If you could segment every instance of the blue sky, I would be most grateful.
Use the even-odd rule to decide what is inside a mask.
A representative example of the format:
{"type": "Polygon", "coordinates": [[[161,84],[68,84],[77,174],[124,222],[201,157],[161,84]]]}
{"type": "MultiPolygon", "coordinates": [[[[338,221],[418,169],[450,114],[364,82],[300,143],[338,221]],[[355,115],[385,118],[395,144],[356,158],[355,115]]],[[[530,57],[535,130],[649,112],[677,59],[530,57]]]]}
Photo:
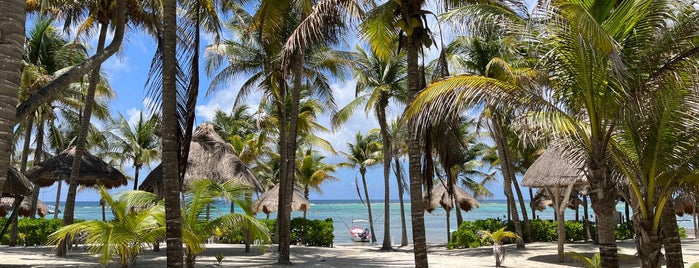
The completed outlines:
{"type": "MultiPolygon", "coordinates": [[[[120,52],[102,65],[102,70],[108,78],[113,89],[118,94],[118,98],[110,104],[114,117],[121,113],[132,122],[136,121],[139,111],[149,111],[147,104],[151,102],[146,97],[146,92],[144,87],[155,47],[152,38],[138,31],[128,31],[126,39],[120,52]]],[[[205,95],[210,79],[202,72],[200,91],[200,95],[197,102],[195,126],[211,120],[216,110],[227,112],[231,110],[234,100],[243,77],[224,90],[209,95],[205,95]]],[[[328,182],[322,186],[323,193],[311,192],[310,200],[327,199],[358,199],[355,187],[355,177],[361,182],[360,174],[354,169],[338,168],[334,175],[340,180],[328,182]]],[[[363,133],[372,128],[377,128],[378,124],[372,114],[366,116],[362,111],[352,117],[345,126],[332,133],[324,133],[320,136],[332,142],[337,151],[347,151],[346,144],[354,139],[354,135],[359,131],[363,133]]],[[[369,169],[367,173],[367,181],[371,200],[383,200],[384,191],[381,165],[369,169]]],[[[354,81],[350,79],[346,81],[335,81],[332,86],[338,106],[342,107],[354,98],[354,81]]],[[[41,189],[40,200],[54,202],[56,193],[56,185],[41,189]]],[[[88,189],[78,193],[77,201],[92,201],[99,200],[98,194],[93,190],[88,189]]],[[[488,187],[495,195],[492,199],[504,199],[501,183],[494,183],[488,187]]],[[[391,176],[391,199],[398,199],[395,177],[391,176]]],[[[388,118],[396,118],[402,111],[402,107],[393,107],[388,113],[388,118]]],[[[326,155],[329,163],[337,163],[342,161],[341,156],[326,155]]],[[[132,181],[129,185],[110,191],[117,192],[133,189],[132,181]]],[[[134,170],[127,163],[124,168],[128,176],[133,176],[134,170]]],[[[146,167],[141,171],[140,182],[150,172],[150,168],[146,167]]],[[[330,126],[328,115],[322,115],[321,122],[326,126],[330,126]]],[[[248,103],[254,107],[259,99],[254,96],[248,99],[248,103]]],[[[67,186],[62,189],[62,201],[66,198],[67,186]]],[[[436,55],[436,50],[432,49],[427,55],[436,55]]],[[[350,44],[345,47],[354,48],[354,44],[350,44]]],[[[205,37],[206,42],[213,39],[205,37]]],[[[405,198],[410,198],[406,191],[405,198]]],[[[526,188],[522,188],[526,195],[526,188]]],[[[155,167],[157,163],[150,166],[155,167]]]]}

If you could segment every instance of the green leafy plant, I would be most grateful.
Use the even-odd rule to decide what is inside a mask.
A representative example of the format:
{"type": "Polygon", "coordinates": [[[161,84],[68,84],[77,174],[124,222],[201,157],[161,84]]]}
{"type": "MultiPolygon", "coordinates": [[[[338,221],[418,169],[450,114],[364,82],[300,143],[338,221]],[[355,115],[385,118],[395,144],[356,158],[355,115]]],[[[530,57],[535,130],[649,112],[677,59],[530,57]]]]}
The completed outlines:
{"type": "Polygon", "coordinates": [[[222,260],[223,262],[224,257],[223,253],[220,253],[215,256],[215,257],[219,266],[223,265],[222,264],[222,260]]]}
{"type": "Polygon", "coordinates": [[[581,263],[584,267],[591,268],[597,268],[602,267],[601,264],[600,254],[599,253],[595,253],[591,258],[586,257],[583,255],[576,252],[568,252],[565,254],[569,254],[576,262],[581,263]]]}
{"type": "Polygon", "coordinates": [[[566,221],[565,223],[566,239],[568,241],[577,241],[584,240],[586,239],[584,227],[583,223],[578,221],[566,221]]]}
{"type": "Polygon", "coordinates": [[[154,243],[165,235],[165,215],[162,200],[156,195],[143,191],[130,191],[126,192],[115,199],[108,193],[104,187],[100,187],[99,191],[102,198],[108,206],[112,208],[115,218],[111,221],[103,221],[95,220],[76,223],[61,228],[48,236],[48,243],[58,246],[65,239],[73,240],[80,235],[84,235],[90,254],[98,254],[100,264],[106,264],[116,257],[122,267],[128,267],[130,263],[135,262],[136,256],[147,246],[154,243]]]}
{"type": "MultiPolygon", "coordinates": [[[[34,219],[28,218],[23,218],[18,220],[18,228],[20,239],[23,245],[30,246],[43,245],[47,243],[47,237],[52,233],[63,227],[62,219],[52,219],[38,218],[34,219]]],[[[0,240],[2,244],[8,244],[9,240],[9,235],[7,232],[0,240]]],[[[0,226],[4,225],[7,219],[5,218],[0,218],[0,226]]],[[[85,220],[75,220],[76,224],[85,220]]]]}
{"type": "Polygon", "coordinates": [[[493,247],[493,252],[496,262],[496,267],[500,267],[500,265],[504,262],[506,251],[502,244],[507,241],[516,240],[522,240],[518,235],[511,231],[506,231],[504,227],[494,232],[483,230],[478,230],[477,234],[481,239],[482,242],[491,243],[493,247]]]}

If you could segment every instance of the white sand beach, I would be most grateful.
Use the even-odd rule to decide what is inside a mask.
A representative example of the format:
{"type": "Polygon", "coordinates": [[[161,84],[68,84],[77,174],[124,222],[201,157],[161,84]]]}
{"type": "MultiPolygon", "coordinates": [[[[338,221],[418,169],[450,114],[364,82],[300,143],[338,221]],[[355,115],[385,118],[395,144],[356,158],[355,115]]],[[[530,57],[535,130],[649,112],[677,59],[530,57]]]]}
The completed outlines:
{"type": "MultiPolygon", "coordinates": [[[[396,247],[395,251],[387,252],[379,251],[380,246],[338,246],[331,248],[293,246],[291,250],[291,261],[298,267],[413,267],[412,246],[404,247],[396,247]]],[[[81,249],[74,249],[66,259],[53,256],[51,247],[14,247],[0,246],[0,267],[92,267],[99,266],[96,257],[90,255],[81,249]]],[[[225,256],[221,267],[275,267],[277,258],[276,248],[269,246],[265,252],[253,247],[252,253],[244,253],[244,245],[210,244],[207,251],[197,258],[197,267],[219,267],[214,256],[221,253],[225,256]]],[[[527,244],[526,249],[516,249],[514,245],[507,245],[507,257],[502,267],[581,267],[578,263],[571,260],[564,263],[557,263],[556,242],[538,242],[527,244]]],[[[431,267],[495,267],[491,247],[451,250],[445,249],[444,245],[429,245],[428,258],[431,267]]],[[[621,267],[639,267],[635,256],[635,243],[631,240],[618,242],[619,248],[621,267]]],[[[146,251],[137,260],[135,267],[165,267],[165,251],[158,252],[146,251]]],[[[687,266],[699,261],[699,241],[689,238],[682,241],[685,262],[687,266]]],[[[568,243],[565,250],[591,255],[598,249],[592,243],[568,243]]],[[[118,267],[115,263],[107,267],[118,267]]]]}

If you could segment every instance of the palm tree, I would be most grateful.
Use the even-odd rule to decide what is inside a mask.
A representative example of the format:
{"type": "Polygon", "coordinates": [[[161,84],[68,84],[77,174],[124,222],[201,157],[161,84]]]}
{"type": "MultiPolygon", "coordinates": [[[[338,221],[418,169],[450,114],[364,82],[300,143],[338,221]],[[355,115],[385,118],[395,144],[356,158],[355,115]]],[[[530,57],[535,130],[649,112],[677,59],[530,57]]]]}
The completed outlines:
{"type": "Polygon", "coordinates": [[[157,195],[142,191],[133,191],[127,192],[114,199],[102,186],[99,190],[102,200],[111,207],[115,218],[111,221],[104,221],[94,220],[77,223],[65,226],[48,236],[48,244],[54,244],[58,247],[65,243],[66,239],[71,240],[79,235],[86,235],[86,242],[90,253],[99,255],[99,262],[104,265],[108,264],[115,256],[122,267],[128,267],[135,262],[136,258],[145,247],[160,239],[164,234],[163,226],[164,220],[164,208],[160,199],[157,195]]]}
{"type": "Polygon", "coordinates": [[[510,231],[505,231],[505,227],[504,227],[492,233],[486,230],[481,230],[477,231],[477,235],[481,237],[481,241],[491,243],[493,247],[493,252],[496,262],[496,267],[500,267],[505,258],[506,253],[505,249],[502,245],[502,243],[508,240],[522,240],[519,236],[514,233],[510,231]]]}
{"type": "MultiPolygon", "coordinates": [[[[322,193],[320,186],[322,183],[331,180],[339,180],[330,174],[335,172],[335,166],[328,164],[322,162],[325,157],[321,155],[317,152],[310,149],[306,149],[299,156],[296,175],[299,183],[303,188],[304,198],[309,199],[309,192],[311,188],[318,192],[322,193]]],[[[304,218],[306,218],[306,212],[304,209],[304,218]]]]}
{"type": "Polygon", "coordinates": [[[178,161],[180,152],[179,144],[178,129],[176,70],[177,62],[176,53],[177,31],[177,16],[176,12],[177,4],[175,0],[163,1],[162,28],[162,38],[159,43],[162,55],[162,109],[162,125],[161,132],[164,194],[166,213],[167,267],[183,267],[182,231],[182,219],[180,197],[181,184],[178,161]]]}
{"type": "Polygon", "coordinates": [[[206,179],[202,180],[197,180],[192,183],[191,188],[185,193],[184,198],[187,202],[183,211],[183,240],[186,245],[186,263],[188,267],[194,267],[195,262],[197,255],[205,250],[204,244],[215,230],[228,228],[231,229],[242,229],[250,231],[250,238],[255,241],[265,242],[270,240],[270,234],[266,227],[254,218],[251,213],[243,214],[229,214],[223,215],[215,219],[202,221],[201,218],[205,211],[208,205],[215,201],[219,198],[224,197],[243,206],[246,212],[251,212],[250,202],[243,203],[239,199],[244,196],[247,190],[228,183],[219,184],[206,179]]]}
{"type": "MultiPolygon", "coordinates": [[[[369,219],[370,229],[372,236],[372,243],[376,242],[375,234],[373,224],[373,219],[371,207],[371,203],[366,182],[366,172],[368,167],[378,164],[381,159],[380,151],[382,148],[376,131],[373,131],[365,136],[359,132],[356,134],[354,143],[348,143],[349,153],[343,153],[348,161],[337,165],[340,167],[349,167],[358,168],[361,176],[365,196],[369,219]]],[[[386,213],[390,213],[387,210],[386,213]]]]}
{"type": "Polygon", "coordinates": [[[404,178],[404,170],[402,167],[400,159],[405,156],[407,150],[406,137],[405,138],[406,132],[404,127],[401,127],[399,118],[390,122],[389,132],[391,136],[392,151],[391,153],[394,162],[393,167],[394,174],[396,178],[400,205],[401,225],[401,246],[407,246],[408,244],[407,229],[405,217],[404,200],[403,198],[404,192],[407,188],[404,178]]]}
{"type": "Polygon", "coordinates": [[[333,116],[333,125],[337,127],[347,121],[358,105],[365,104],[366,113],[373,109],[379,124],[383,147],[383,156],[384,198],[384,208],[386,212],[384,216],[384,237],[381,250],[391,250],[390,229],[390,190],[389,185],[392,147],[386,115],[386,111],[391,99],[401,102],[405,102],[405,77],[404,58],[400,55],[394,55],[390,58],[380,58],[375,55],[368,55],[366,51],[357,46],[357,59],[354,69],[357,80],[355,99],[333,116]]]}
{"type": "Polygon", "coordinates": [[[138,120],[133,128],[123,115],[119,115],[119,119],[112,119],[111,123],[109,127],[111,143],[118,149],[112,154],[112,159],[120,159],[122,166],[125,161],[131,161],[135,170],[134,177],[134,190],[138,189],[139,172],[143,165],[148,165],[159,158],[160,154],[160,147],[161,143],[159,137],[158,132],[160,128],[160,120],[158,116],[154,115],[147,119],[143,115],[141,110],[138,120]]]}
{"type": "MultiPolygon", "coordinates": [[[[0,159],[0,174],[5,174],[10,166],[10,153],[12,150],[12,135],[14,126],[17,120],[15,120],[16,106],[18,102],[18,88],[20,88],[21,77],[19,71],[22,65],[22,56],[25,33],[25,20],[24,1],[12,1],[4,3],[0,16],[7,19],[7,23],[3,28],[3,34],[5,41],[0,44],[0,61],[1,71],[4,77],[0,82],[0,99],[5,100],[0,103],[0,152],[2,152],[0,159]]],[[[6,179],[4,175],[0,180],[0,187],[4,187],[6,179]]]]}

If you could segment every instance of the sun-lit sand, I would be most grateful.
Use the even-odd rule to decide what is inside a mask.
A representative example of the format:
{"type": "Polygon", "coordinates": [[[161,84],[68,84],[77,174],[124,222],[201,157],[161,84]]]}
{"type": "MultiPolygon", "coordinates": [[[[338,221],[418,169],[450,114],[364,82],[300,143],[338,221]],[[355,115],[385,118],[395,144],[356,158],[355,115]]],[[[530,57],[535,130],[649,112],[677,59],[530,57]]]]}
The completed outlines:
{"type": "MultiPolygon", "coordinates": [[[[294,246],[291,250],[291,260],[298,267],[413,267],[412,246],[404,247],[396,247],[394,251],[388,252],[379,251],[380,246],[358,245],[356,246],[337,246],[333,248],[303,247],[294,246]]],[[[68,258],[54,258],[51,247],[14,247],[0,246],[0,267],[90,267],[99,266],[95,257],[87,254],[85,250],[77,248],[70,252],[68,258]]],[[[222,267],[263,267],[276,266],[277,255],[275,247],[268,247],[265,252],[253,247],[252,253],[244,253],[244,245],[207,244],[208,250],[197,258],[197,267],[218,267],[215,255],[222,253],[225,257],[222,263],[222,267]]],[[[571,259],[565,263],[557,263],[556,244],[552,242],[546,243],[538,242],[527,244],[526,249],[517,249],[512,245],[507,245],[507,257],[503,265],[505,267],[581,267],[571,259]]],[[[430,267],[494,267],[491,247],[485,247],[470,249],[446,250],[443,245],[430,245],[428,251],[430,267]]],[[[153,252],[149,250],[138,257],[135,267],[165,267],[165,251],[153,252]]],[[[635,246],[633,241],[619,241],[619,250],[622,267],[637,267],[638,263],[635,257],[635,246]]],[[[699,261],[699,240],[683,239],[684,260],[687,266],[699,261]]],[[[568,243],[565,251],[573,251],[590,255],[598,249],[592,243],[568,243]]],[[[117,267],[113,264],[108,267],[117,267]]]]}

